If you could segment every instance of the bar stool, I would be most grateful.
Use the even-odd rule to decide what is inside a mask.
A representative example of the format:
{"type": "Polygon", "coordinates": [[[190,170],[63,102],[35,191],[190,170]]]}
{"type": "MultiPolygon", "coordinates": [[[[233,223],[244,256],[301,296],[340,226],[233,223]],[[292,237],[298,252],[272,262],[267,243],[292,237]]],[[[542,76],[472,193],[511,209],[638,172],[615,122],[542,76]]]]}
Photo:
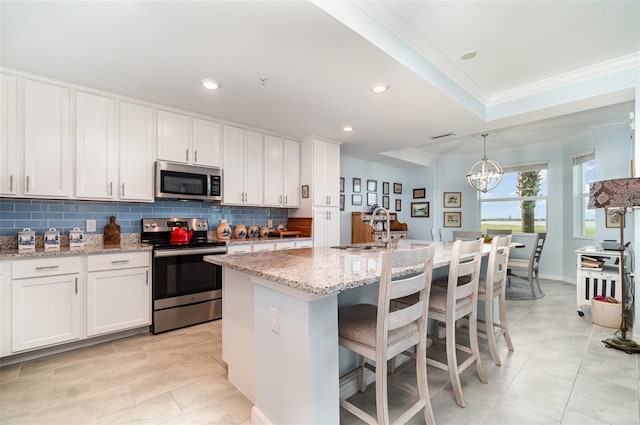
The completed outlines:
{"type": "Polygon", "coordinates": [[[426,352],[427,316],[435,246],[408,250],[386,250],[383,257],[377,307],[370,304],[361,304],[339,308],[338,315],[339,344],[357,354],[359,358],[359,366],[340,377],[341,383],[357,376],[360,392],[366,389],[366,379],[365,368],[376,372],[376,405],[377,419],[345,399],[340,400],[340,406],[370,424],[390,424],[388,401],[387,380],[387,361],[415,346],[417,389],[405,383],[397,382],[400,388],[418,396],[419,400],[392,423],[397,424],[405,424],[422,409],[427,424],[431,425],[435,424],[427,386],[426,352]],[[392,301],[414,293],[418,302],[397,309],[392,301]],[[395,278],[391,278],[394,271],[402,275],[395,278]],[[366,359],[375,360],[375,366],[370,365],[366,359]]]}

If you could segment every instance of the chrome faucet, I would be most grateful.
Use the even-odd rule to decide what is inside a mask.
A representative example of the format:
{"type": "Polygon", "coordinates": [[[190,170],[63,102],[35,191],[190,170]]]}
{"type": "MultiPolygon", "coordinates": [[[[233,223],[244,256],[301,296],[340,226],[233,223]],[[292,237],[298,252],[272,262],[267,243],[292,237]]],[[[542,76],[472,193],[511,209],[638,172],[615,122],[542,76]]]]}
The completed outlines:
{"type": "Polygon", "coordinates": [[[375,208],[372,214],[371,227],[374,228],[375,220],[375,218],[379,211],[383,211],[385,215],[386,223],[386,232],[387,234],[385,242],[384,240],[385,246],[385,248],[389,248],[391,244],[390,221],[390,214],[388,210],[382,207],[378,207],[376,208],[375,208]]]}

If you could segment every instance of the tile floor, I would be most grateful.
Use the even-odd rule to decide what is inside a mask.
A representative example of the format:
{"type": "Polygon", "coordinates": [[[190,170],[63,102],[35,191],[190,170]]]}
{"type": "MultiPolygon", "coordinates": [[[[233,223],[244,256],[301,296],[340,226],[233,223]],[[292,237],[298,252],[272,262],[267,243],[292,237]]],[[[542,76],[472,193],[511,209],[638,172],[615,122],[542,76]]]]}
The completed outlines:
{"type": "MultiPolygon", "coordinates": [[[[226,379],[226,371],[221,359],[221,322],[217,321],[159,335],[145,334],[0,369],[0,424],[250,424],[251,404],[226,379]]],[[[481,343],[489,384],[479,383],[473,367],[463,373],[463,387],[467,408],[456,406],[445,372],[429,367],[429,384],[434,413],[438,424],[610,424],[615,425],[640,424],[638,356],[604,348],[601,339],[612,335],[612,330],[592,325],[588,316],[578,317],[575,307],[575,286],[561,282],[543,281],[544,298],[534,301],[508,301],[508,314],[515,351],[510,353],[500,341],[503,366],[497,367],[492,362],[485,343],[481,343]]],[[[374,410],[375,386],[370,385],[366,392],[352,397],[374,410]]],[[[391,390],[392,418],[407,400],[397,392],[391,390]]],[[[341,411],[341,424],[361,423],[349,413],[341,411]]],[[[414,370],[410,367],[398,375],[408,380],[414,370]]],[[[411,424],[423,424],[425,419],[420,415],[413,418],[411,424]]]]}

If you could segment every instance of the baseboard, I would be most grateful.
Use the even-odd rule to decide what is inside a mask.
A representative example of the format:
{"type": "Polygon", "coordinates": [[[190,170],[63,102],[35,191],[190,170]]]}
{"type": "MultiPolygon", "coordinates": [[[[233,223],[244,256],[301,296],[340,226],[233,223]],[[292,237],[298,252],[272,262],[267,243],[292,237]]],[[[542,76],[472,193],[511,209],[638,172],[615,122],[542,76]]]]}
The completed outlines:
{"type": "Polygon", "coordinates": [[[251,421],[252,425],[272,425],[271,423],[258,408],[254,405],[251,412],[251,421]]]}

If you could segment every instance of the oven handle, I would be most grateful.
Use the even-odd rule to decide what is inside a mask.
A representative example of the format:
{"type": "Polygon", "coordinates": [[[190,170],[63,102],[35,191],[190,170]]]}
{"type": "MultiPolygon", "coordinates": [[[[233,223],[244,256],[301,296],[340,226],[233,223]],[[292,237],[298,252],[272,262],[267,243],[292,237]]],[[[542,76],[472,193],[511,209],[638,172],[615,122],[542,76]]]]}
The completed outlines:
{"type": "Polygon", "coordinates": [[[209,255],[217,255],[226,254],[226,247],[224,248],[217,248],[187,249],[181,250],[177,249],[165,250],[158,250],[154,252],[154,258],[165,257],[183,256],[192,255],[198,255],[202,254],[209,255]]]}

